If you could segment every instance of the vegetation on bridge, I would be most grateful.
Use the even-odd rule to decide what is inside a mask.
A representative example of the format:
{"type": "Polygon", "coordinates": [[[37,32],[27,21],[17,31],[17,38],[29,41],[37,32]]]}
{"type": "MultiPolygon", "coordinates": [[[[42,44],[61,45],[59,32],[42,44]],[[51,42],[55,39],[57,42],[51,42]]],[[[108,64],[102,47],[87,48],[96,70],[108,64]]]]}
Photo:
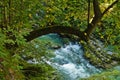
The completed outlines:
{"type": "Polygon", "coordinates": [[[29,80],[30,77],[31,79],[32,80],[36,80],[40,79],[45,80],[51,79],[58,78],[57,74],[54,69],[53,69],[45,63],[40,58],[43,56],[48,55],[45,48],[44,44],[36,41],[28,42],[42,35],[50,33],[63,33],[72,34],[78,36],[81,40],[88,41],[89,38],[92,33],[96,38],[97,38],[102,41],[105,45],[106,46],[110,47],[110,50],[114,51],[119,55],[114,57],[117,58],[120,56],[119,52],[120,46],[120,16],[120,4],[119,0],[88,0],[35,0],[2,0],[4,1],[0,1],[0,52],[0,79],[3,80],[29,80]],[[28,63],[24,60],[23,55],[29,56],[27,57],[30,58],[35,58],[42,63],[39,65],[32,65],[28,63]],[[35,48],[34,49],[35,43],[35,42],[40,44],[40,51],[35,48]],[[33,70],[34,74],[30,74],[29,70],[33,70]],[[31,53],[41,53],[36,55],[31,53]],[[54,74],[54,78],[50,77],[54,74]],[[40,71],[37,70],[39,69],[40,71]],[[38,74],[41,73],[43,74],[38,74]],[[29,74],[28,76],[26,75],[29,74]],[[37,76],[40,75],[39,77],[37,76]]]}

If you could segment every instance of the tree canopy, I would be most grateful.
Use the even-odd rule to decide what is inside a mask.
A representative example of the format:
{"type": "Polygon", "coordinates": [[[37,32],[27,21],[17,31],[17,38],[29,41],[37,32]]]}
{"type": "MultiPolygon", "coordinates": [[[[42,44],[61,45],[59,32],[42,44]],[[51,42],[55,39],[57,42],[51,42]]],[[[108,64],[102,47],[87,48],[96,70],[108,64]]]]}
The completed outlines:
{"type": "MultiPolygon", "coordinates": [[[[25,54],[26,56],[35,57],[37,58],[38,55],[40,59],[43,56],[47,55],[47,53],[44,47],[44,44],[40,43],[36,41],[30,41],[42,35],[50,33],[65,33],[72,34],[78,36],[81,40],[88,41],[88,40],[92,33],[96,38],[97,38],[102,41],[108,47],[109,47],[118,54],[118,58],[120,55],[120,20],[120,1],[118,0],[88,0],[1,0],[0,3],[0,56],[0,76],[1,80],[24,80],[26,77],[26,80],[30,80],[29,79],[32,74],[28,76],[25,74],[28,74],[26,70],[32,69],[36,71],[39,69],[43,70],[41,79],[47,79],[46,76],[50,76],[50,78],[53,73],[51,72],[55,70],[45,63],[41,62],[41,64],[39,65],[28,64],[21,56],[25,54]],[[40,44],[40,46],[41,50],[37,51],[37,49],[32,48],[35,46],[35,42],[40,44]],[[40,54],[37,55],[32,55],[35,51],[40,54]],[[32,68],[36,67],[37,65],[37,69],[32,68]],[[29,46],[27,45],[33,45],[31,46],[27,47],[29,46]],[[27,79],[26,75],[29,78],[27,79]],[[30,50],[33,49],[33,51],[30,50]]],[[[40,78],[39,76],[38,78],[34,80],[36,80],[40,78]]],[[[39,70],[38,73],[40,73],[39,70]]]]}

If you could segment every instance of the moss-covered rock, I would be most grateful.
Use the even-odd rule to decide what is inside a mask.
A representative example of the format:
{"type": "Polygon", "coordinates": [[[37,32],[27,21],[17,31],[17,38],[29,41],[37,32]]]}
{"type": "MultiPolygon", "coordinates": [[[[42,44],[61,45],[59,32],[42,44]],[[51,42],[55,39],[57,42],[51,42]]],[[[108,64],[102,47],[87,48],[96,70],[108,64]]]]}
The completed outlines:
{"type": "Polygon", "coordinates": [[[84,45],[85,49],[84,57],[89,60],[90,63],[95,66],[101,68],[106,68],[104,69],[109,68],[110,68],[114,66],[119,64],[120,62],[120,54],[108,54],[106,50],[105,52],[104,46],[101,46],[104,44],[100,45],[100,41],[99,43],[96,39],[92,39],[86,44],[88,45],[84,45]]]}

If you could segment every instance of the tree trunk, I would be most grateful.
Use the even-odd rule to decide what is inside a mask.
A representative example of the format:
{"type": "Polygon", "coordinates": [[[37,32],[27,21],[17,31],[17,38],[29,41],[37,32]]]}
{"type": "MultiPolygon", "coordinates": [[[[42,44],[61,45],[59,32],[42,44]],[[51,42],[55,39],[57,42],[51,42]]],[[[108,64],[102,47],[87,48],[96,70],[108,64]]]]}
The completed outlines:
{"type": "Polygon", "coordinates": [[[90,22],[87,28],[84,32],[85,33],[86,33],[88,37],[89,37],[92,32],[93,32],[96,27],[97,23],[100,22],[105,13],[111,8],[119,1],[117,0],[115,1],[103,11],[103,14],[101,11],[99,5],[98,0],[93,0],[93,4],[94,12],[94,16],[91,22],[91,24],[90,22]]]}

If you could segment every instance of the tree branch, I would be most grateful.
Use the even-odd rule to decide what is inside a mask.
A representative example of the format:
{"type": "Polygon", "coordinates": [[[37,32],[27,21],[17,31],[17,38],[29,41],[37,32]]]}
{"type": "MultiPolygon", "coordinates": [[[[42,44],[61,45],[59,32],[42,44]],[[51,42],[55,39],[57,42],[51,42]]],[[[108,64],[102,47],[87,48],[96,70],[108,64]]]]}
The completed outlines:
{"type": "Polygon", "coordinates": [[[98,0],[93,0],[93,4],[94,12],[95,17],[97,17],[97,18],[101,17],[102,14],[100,9],[98,0]]]}
{"type": "Polygon", "coordinates": [[[93,21],[92,19],[91,24],[90,22],[87,28],[84,32],[85,33],[86,33],[89,38],[90,33],[91,34],[95,27],[97,23],[101,20],[102,16],[101,10],[100,9],[98,0],[93,0],[93,2],[94,14],[93,21]]]}
{"type": "Polygon", "coordinates": [[[109,7],[105,9],[103,13],[102,14],[99,6],[98,0],[93,0],[94,14],[93,21],[92,19],[91,24],[90,22],[87,28],[84,32],[85,33],[86,33],[89,38],[90,35],[93,31],[96,26],[97,23],[100,22],[101,19],[107,11],[115,5],[118,1],[119,0],[114,1],[110,6],[107,6],[109,7]]]}
{"type": "Polygon", "coordinates": [[[88,0],[88,21],[87,19],[88,22],[87,23],[89,27],[90,15],[90,0],[88,0]]]}
{"type": "Polygon", "coordinates": [[[115,1],[103,11],[102,16],[111,8],[120,0],[117,0],[115,1]]]}

